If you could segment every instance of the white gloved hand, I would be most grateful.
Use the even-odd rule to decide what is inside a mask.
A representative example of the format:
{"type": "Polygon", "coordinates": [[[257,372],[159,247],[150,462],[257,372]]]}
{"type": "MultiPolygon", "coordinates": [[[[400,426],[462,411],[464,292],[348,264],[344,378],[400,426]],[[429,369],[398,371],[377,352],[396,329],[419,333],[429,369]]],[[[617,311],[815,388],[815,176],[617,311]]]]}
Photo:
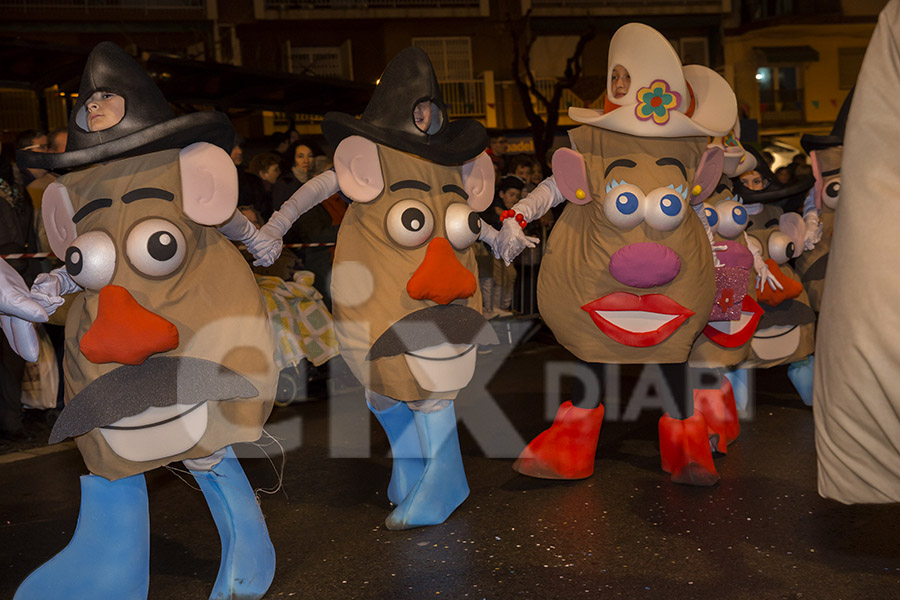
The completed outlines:
{"type": "Polygon", "coordinates": [[[483,220],[480,220],[481,228],[478,240],[484,242],[493,250],[495,258],[501,258],[494,247],[499,236],[499,231],[494,228],[483,220]]]}
{"type": "Polygon", "coordinates": [[[218,231],[230,240],[237,241],[245,245],[254,258],[253,265],[270,266],[280,255],[282,244],[280,236],[274,237],[269,233],[257,228],[239,211],[235,211],[231,219],[225,224],[218,227],[218,231]]]}
{"type": "Polygon", "coordinates": [[[49,316],[42,306],[30,297],[27,286],[21,276],[4,261],[0,258],[0,327],[5,335],[12,349],[24,359],[32,362],[37,360],[39,351],[39,344],[32,322],[46,322],[49,316]]]}
{"type": "Polygon", "coordinates": [[[508,218],[503,221],[501,228],[492,247],[497,258],[501,258],[508,266],[525,248],[533,248],[540,242],[539,238],[526,236],[520,224],[512,218],[508,218]]]}
{"type": "Polygon", "coordinates": [[[37,276],[31,290],[31,297],[51,315],[65,302],[61,296],[83,290],[73,279],[63,266],[48,273],[42,273],[37,276]]]}
{"type": "Polygon", "coordinates": [[[806,234],[804,240],[804,250],[807,251],[813,250],[815,247],[821,240],[823,232],[823,227],[815,211],[809,211],[803,218],[806,225],[806,234]]]}
{"type": "Polygon", "coordinates": [[[757,279],[756,286],[758,290],[762,291],[767,281],[773,289],[782,290],[783,286],[777,279],[774,274],[770,272],[768,266],[762,257],[761,248],[758,241],[744,232],[744,237],[748,248],[751,252],[753,256],[754,268],[757,273],[757,279]]]}

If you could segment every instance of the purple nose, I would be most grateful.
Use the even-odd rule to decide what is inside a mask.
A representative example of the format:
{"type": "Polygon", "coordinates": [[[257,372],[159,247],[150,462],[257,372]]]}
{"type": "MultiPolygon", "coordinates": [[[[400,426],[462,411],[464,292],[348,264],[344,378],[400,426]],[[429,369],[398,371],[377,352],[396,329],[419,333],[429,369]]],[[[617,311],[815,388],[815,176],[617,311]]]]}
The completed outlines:
{"type": "Polygon", "coordinates": [[[649,288],[666,284],[675,278],[680,271],[681,263],[680,259],[675,252],[666,246],[651,242],[639,242],[622,247],[613,254],[610,260],[609,271],[617,281],[628,286],[640,288],[649,288]]]}

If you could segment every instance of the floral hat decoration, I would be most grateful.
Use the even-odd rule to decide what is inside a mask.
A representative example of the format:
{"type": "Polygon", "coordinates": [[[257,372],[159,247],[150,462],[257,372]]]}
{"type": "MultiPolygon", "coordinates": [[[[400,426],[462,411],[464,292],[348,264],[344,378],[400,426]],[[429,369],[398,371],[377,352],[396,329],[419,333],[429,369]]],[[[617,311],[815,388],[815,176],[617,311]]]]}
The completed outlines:
{"type": "Polygon", "coordinates": [[[683,66],[672,45],[655,29],[639,23],[629,23],[617,30],[610,43],[607,89],[611,89],[612,70],[618,64],[628,70],[631,80],[629,89],[625,96],[619,99],[608,97],[605,111],[574,107],[569,107],[569,115],[574,121],[639,137],[653,137],[724,136],[733,128],[737,115],[737,102],[729,84],[713,70],[700,65],[683,66]]]}

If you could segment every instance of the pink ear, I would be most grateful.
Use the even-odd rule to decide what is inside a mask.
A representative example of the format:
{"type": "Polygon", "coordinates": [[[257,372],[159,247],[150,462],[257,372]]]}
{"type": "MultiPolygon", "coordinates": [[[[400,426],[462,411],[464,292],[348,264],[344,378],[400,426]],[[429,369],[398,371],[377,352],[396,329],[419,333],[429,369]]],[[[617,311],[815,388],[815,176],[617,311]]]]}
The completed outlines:
{"type": "Polygon", "coordinates": [[[486,153],[481,153],[478,157],[463,164],[462,173],[464,186],[469,196],[467,204],[476,211],[480,212],[488,208],[493,200],[495,175],[492,161],[486,153]]]}
{"type": "Polygon", "coordinates": [[[76,227],[73,220],[74,210],[69,195],[65,186],[57,182],[52,182],[44,191],[42,202],[42,216],[49,243],[54,254],[64,260],[67,249],[77,236],[76,227]]]}
{"type": "Polygon", "coordinates": [[[363,203],[370,202],[380,195],[384,188],[384,182],[377,145],[368,139],[358,136],[350,136],[341,141],[335,152],[334,161],[334,166],[341,191],[353,201],[363,203]]]}
{"type": "Polygon", "coordinates": [[[564,197],[569,201],[576,204],[587,204],[592,198],[584,158],[580,153],[568,148],[561,148],[554,153],[552,160],[552,168],[557,186],[564,197]]]}
{"type": "Polygon", "coordinates": [[[806,226],[802,217],[798,213],[789,212],[781,215],[779,219],[779,229],[791,239],[794,244],[794,253],[790,258],[795,258],[802,254],[804,246],[804,240],[806,232],[806,226]]]}
{"type": "Polygon", "coordinates": [[[179,152],[182,184],[182,203],[184,215],[196,223],[209,226],[222,224],[233,215],[238,201],[238,181],[237,170],[228,153],[217,146],[204,142],[200,142],[189,145],[179,152]]]}
{"type": "Polygon", "coordinates": [[[695,172],[693,183],[691,185],[691,197],[690,201],[691,205],[696,205],[704,201],[714,192],[723,172],[724,166],[724,153],[722,149],[718,147],[711,147],[705,151],[695,172]]]}
{"type": "Polygon", "coordinates": [[[814,197],[816,208],[821,211],[822,207],[824,188],[824,180],[821,171],[821,167],[817,151],[814,150],[810,152],[810,160],[815,181],[814,188],[815,192],[814,197]]]}

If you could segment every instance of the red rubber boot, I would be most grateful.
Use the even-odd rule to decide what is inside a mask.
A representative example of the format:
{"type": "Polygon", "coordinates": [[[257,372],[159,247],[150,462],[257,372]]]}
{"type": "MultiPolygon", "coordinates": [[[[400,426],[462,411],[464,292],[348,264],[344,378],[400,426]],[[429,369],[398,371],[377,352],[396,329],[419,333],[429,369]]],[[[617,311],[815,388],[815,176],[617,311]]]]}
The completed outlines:
{"type": "Polygon", "coordinates": [[[678,420],[664,415],[659,422],[659,435],[661,462],[662,470],[671,473],[672,482],[698,486],[712,486],[720,479],[713,462],[709,441],[707,424],[703,414],[698,412],[688,419],[678,420]]]}
{"type": "Polygon", "coordinates": [[[724,377],[721,389],[698,389],[693,391],[694,401],[694,409],[696,413],[702,413],[707,422],[710,443],[714,451],[723,454],[727,453],[727,445],[735,441],[739,434],[740,427],[733,393],[730,383],[724,377]]]}
{"type": "Polygon", "coordinates": [[[603,404],[593,409],[583,409],[574,406],[568,401],[561,405],[550,428],[540,434],[526,446],[512,468],[523,475],[547,479],[582,479],[590,477],[593,473],[596,450],[604,413],[603,404]]]}

